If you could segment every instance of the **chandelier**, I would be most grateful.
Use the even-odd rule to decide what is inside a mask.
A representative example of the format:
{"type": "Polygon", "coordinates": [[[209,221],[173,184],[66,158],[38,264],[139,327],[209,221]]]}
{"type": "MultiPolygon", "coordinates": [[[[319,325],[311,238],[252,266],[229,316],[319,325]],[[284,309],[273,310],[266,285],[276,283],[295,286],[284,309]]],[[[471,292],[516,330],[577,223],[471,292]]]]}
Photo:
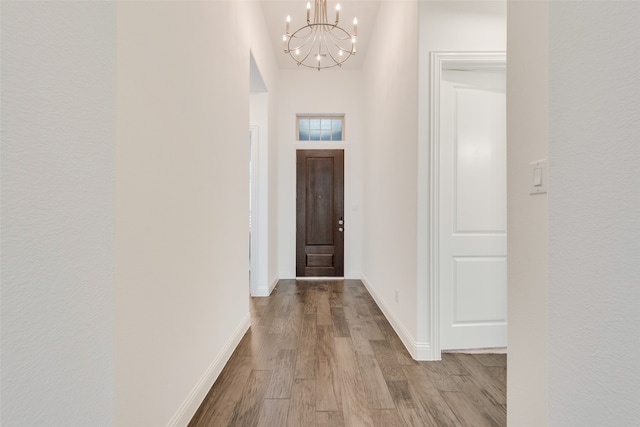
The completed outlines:
{"type": "Polygon", "coordinates": [[[299,66],[320,69],[329,68],[342,65],[347,59],[356,54],[357,18],[353,19],[353,35],[339,25],[340,5],[336,4],[335,22],[330,23],[327,17],[327,0],[315,0],[313,22],[310,18],[311,10],[311,2],[307,2],[306,17],[307,24],[290,33],[290,26],[291,20],[290,16],[286,16],[285,32],[283,36],[284,50],[299,66]]]}

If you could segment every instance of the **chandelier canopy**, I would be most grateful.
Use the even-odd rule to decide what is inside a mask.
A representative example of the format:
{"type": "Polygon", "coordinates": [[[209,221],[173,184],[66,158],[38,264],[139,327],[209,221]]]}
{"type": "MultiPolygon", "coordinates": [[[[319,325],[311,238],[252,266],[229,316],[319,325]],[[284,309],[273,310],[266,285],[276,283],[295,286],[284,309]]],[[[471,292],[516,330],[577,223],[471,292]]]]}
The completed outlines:
{"type": "Polygon", "coordinates": [[[357,18],[353,19],[353,33],[349,33],[345,28],[339,26],[340,5],[336,4],[335,22],[330,23],[327,17],[327,0],[315,0],[313,21],[311,21],[311,2],[307,2],[306,19],[307,24],[290,33],[290,26],[291,20],[290,16],[286,16],[285,32],[283,36],[284,50],[285,54],[289,54],[298,66],[320,69],[341,66],[347,59],[356,54],[357,18]]]}

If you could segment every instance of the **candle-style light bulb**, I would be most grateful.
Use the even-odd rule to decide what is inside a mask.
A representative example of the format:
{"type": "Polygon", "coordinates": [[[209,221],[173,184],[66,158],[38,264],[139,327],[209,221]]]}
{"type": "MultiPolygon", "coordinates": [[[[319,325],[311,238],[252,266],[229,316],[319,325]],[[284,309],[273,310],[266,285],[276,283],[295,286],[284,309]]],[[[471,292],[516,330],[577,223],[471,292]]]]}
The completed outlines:
{"type": "Polygon", "coordinates": [[[310,2],[307,2],[307,6],[306,19],[309,24],[310,21],[310,12],[311,6],[310,2]]]}
{"type": "Polygon", "coordinates": [[[288,34],[290,33],[290,25],[291,19],[289,15],[287,15],[286,20],[286,26],[285,33],[288,34]]]}
{"type": "Polygon", "coordinates": [[[357,18],[354,18],[353,23],[353,30],[354,36],[357,36],[357,25],[358,23],[357,18]]]}
{"type": "Polygon", "coordinates": [[[338,24],[339,20],[339,13],[341,8],[339,2],[336,6],[336,16],[335,23],[338,24]]]}

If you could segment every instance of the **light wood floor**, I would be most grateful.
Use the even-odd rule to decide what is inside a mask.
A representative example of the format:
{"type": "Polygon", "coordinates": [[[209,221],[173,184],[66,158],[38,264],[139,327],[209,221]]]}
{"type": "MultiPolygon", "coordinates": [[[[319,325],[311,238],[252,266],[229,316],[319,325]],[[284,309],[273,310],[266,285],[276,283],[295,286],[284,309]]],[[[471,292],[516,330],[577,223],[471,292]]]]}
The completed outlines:
{"type": "Polygon", "coordinates": [[[251,298],[252,325],[188,426],[266,426],[273,427],[296,426],[384,426],[506,426],[506,355],[480,354],[443,354],[442,362],[417,362],[412,359],[362,283],[356,280],[330,282],[281,280],[270,298],[251,298]]]}

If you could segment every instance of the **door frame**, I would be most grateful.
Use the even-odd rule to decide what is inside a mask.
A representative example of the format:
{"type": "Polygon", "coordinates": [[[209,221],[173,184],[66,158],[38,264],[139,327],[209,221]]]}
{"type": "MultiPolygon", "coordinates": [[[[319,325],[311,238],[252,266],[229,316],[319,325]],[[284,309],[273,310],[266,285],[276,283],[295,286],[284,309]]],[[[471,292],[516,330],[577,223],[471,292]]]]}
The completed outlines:
{"type": "Polygon", "coordinates": [[[431,51],[430,56],[430,120],[429,149],[429,260],[429,331],[430,337],[429,360],[441,360],[440,331],[440,270],[439,266],[440,258],[439,248],[440,240],[439,234],[440,224],[440,196],[439,192],[440,180],[440,92],[441,81],[444,70],[485,70],[506,68],[506,52],[487,51],[483,52],[445,52],[431,51]]]}

